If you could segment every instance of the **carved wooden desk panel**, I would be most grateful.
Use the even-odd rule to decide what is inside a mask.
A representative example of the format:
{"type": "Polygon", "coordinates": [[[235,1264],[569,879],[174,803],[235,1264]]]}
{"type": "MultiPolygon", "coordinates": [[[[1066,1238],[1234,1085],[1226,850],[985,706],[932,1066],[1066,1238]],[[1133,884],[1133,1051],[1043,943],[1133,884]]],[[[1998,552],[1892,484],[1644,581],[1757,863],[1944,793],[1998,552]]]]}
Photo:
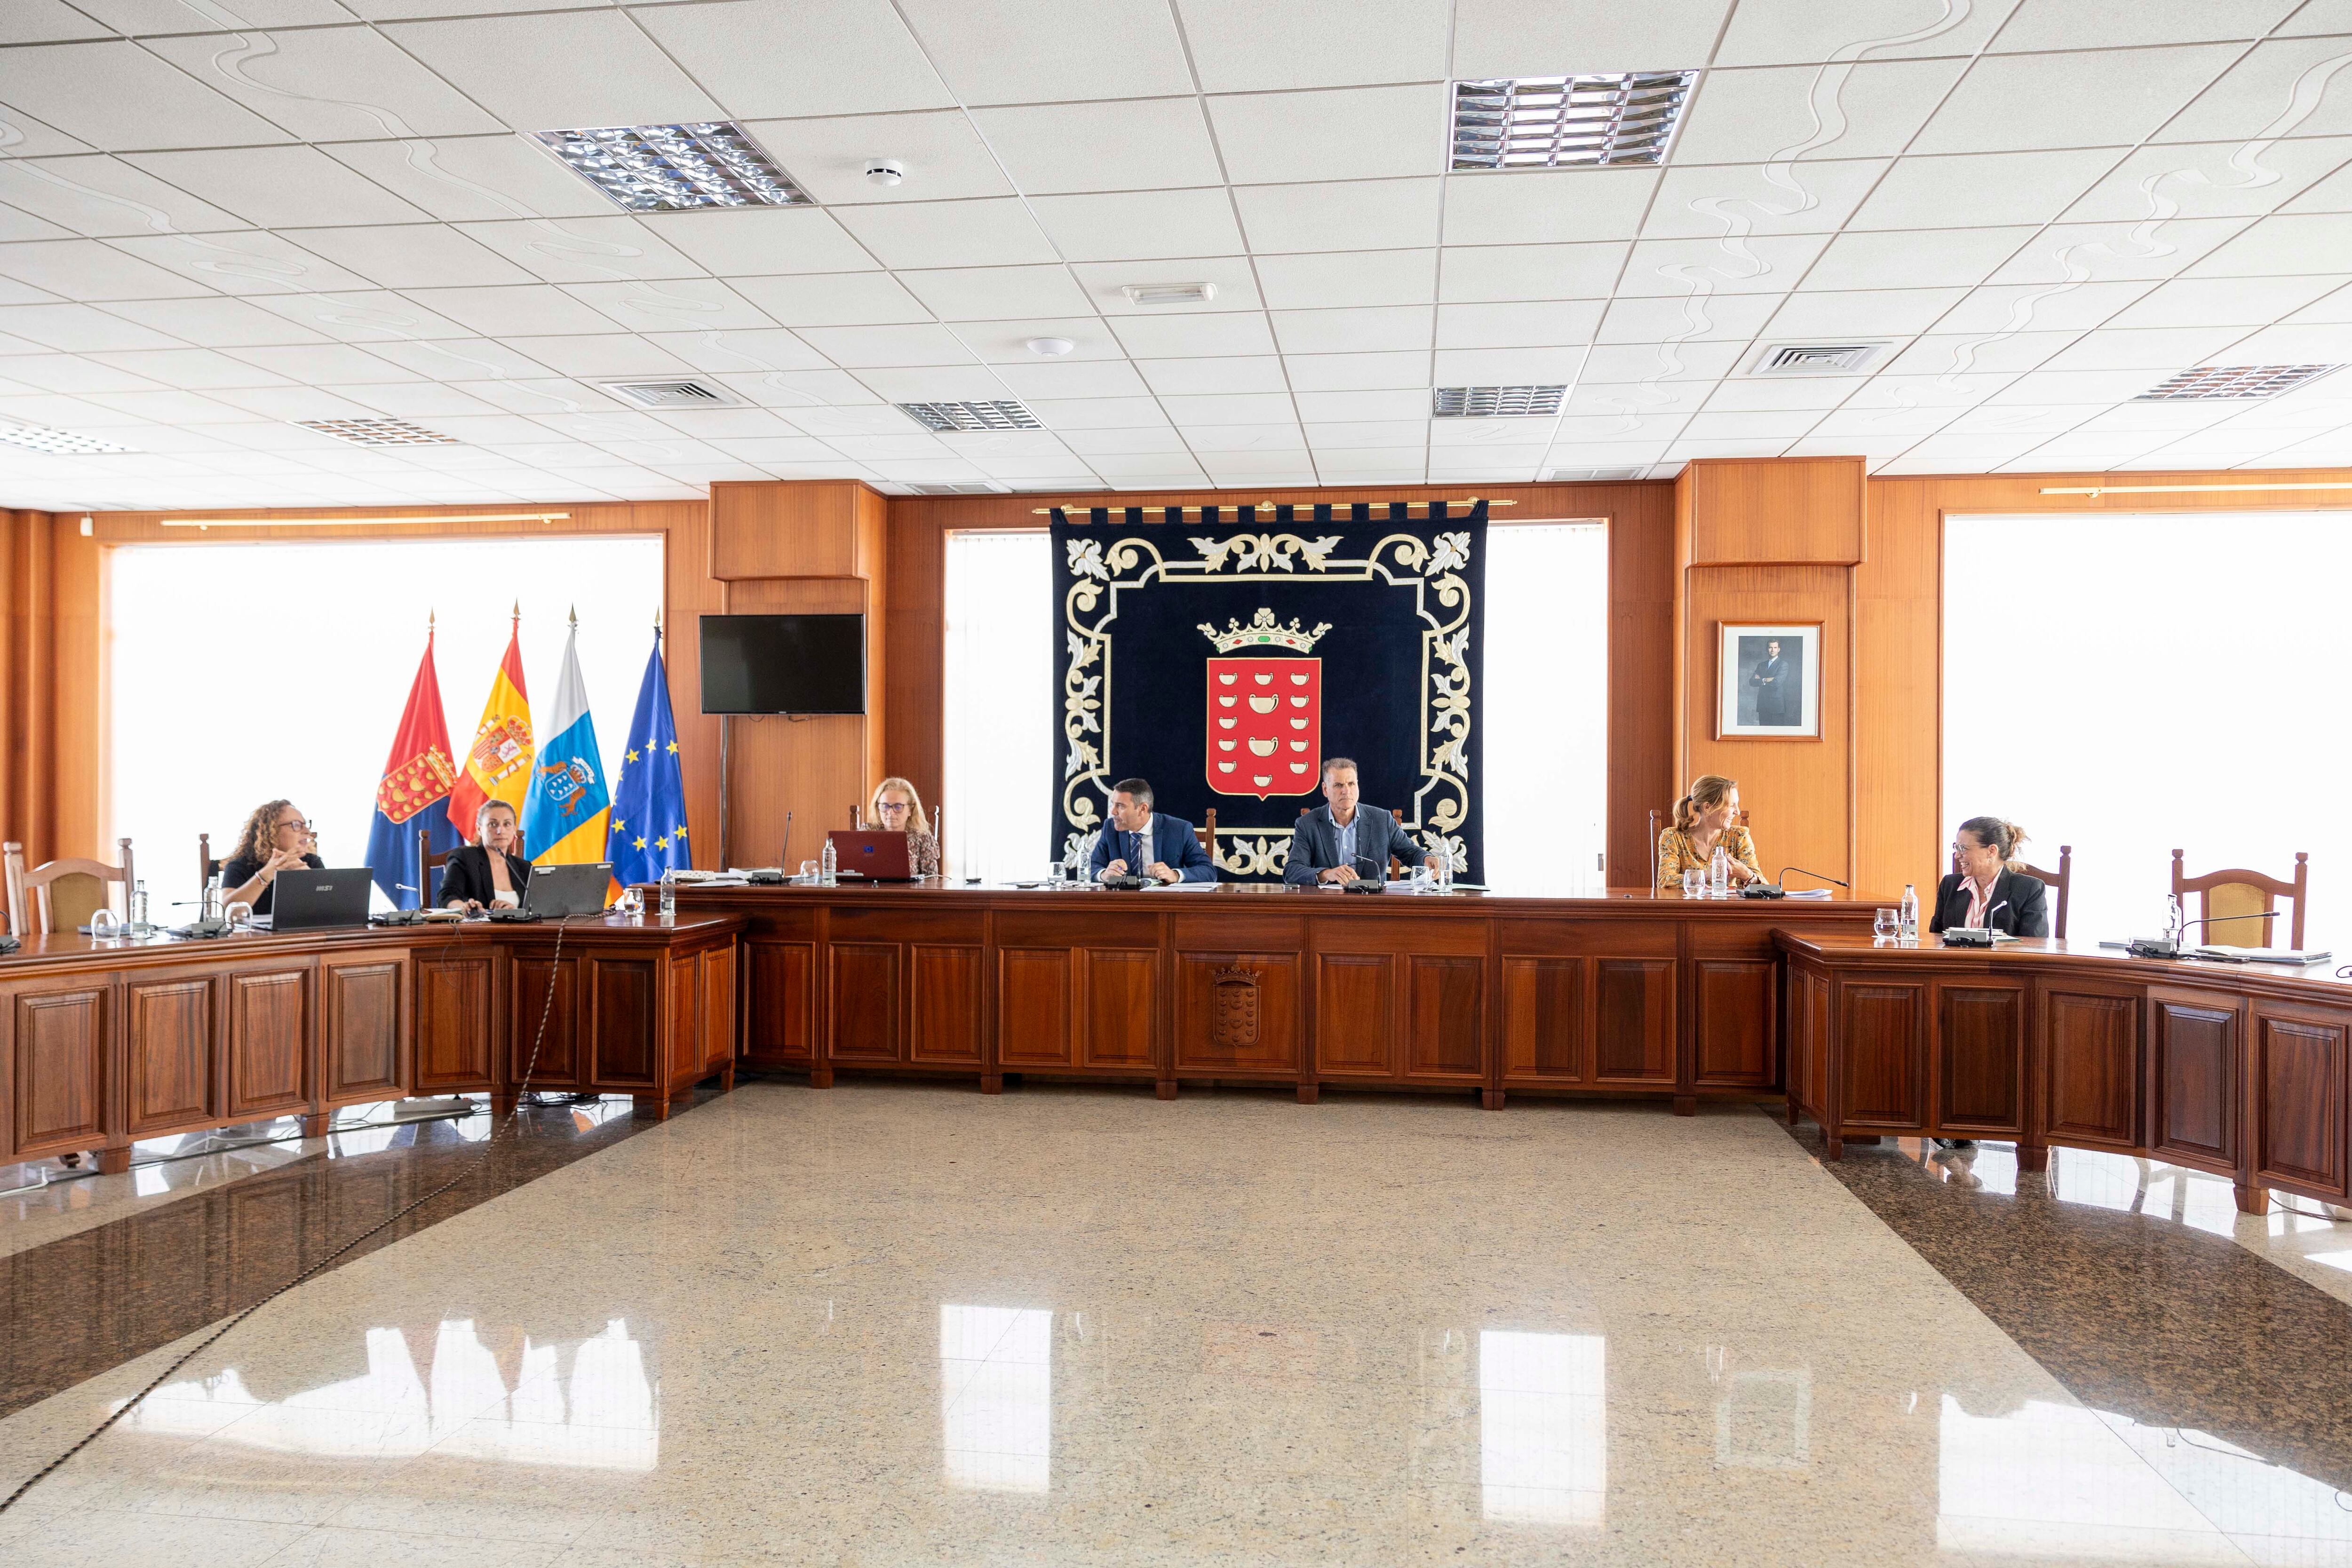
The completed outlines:
{"type": "Polygon", "coordinates": [[[741,1054],[748,1066],[808,1071],[819,1087],[848,1070],[970,1077],[994,1093],[1007,1073],[1152,1083],[1164,1099],[1186,1080],[1290,1084],[1310,1102],[1324,1086],[1474,1089],[1493,1108],[1511,1090],[1669,1097],[1686,1113],[1700,1097],[1756,1098],[1780,1089],[1783,966],[1772,931],[1868,932],[1870,903],[1457,895],[1361,897],[1229,885],[1204,891],[1128,893],[887,884],[834,887],[684,888],[680,908],[744,919],[741,1054]]]}
{"type": "Polygon", "coordinates": [[[2352,1038],[2352,984],[2335,979],[2331,964],[2301,971],[2260,965],[2137,960],[2116,952],[2036,939],[1984,949],[1944,947],[1932,936],[1916,947],[1880,946],[1865,936],[1781,934],[1791,989],[1790,1115],[1811,1114],[1822,1124],[1832,1159],[1849,1138],[1896,1134],[2016,1139],[2023,1169],[2043,1169],[2052,1143],[2145,1155],[2231,1177],[2242,1209],[2260,1213],[2272,1185],[2339,1204],[2352,1199],[2352,1076],[2347,1076],[2347,1038],[2352,1038]]]}
{"type": "Polygon", "coordinates": [[[37,936],[0,961],[0,1161],[97,1150],[104,1170],[127,1170],[133,1142],[294,1113],[319,1132],[336,1106],[420,1094],[488,1092],[500,1111],[513,1103],[545,1010],[549,1027],[530,1081],[535,1089],[627,1093],[656,1116],[694,1083],[715,1073],[731,1081],[736,1021],[736,919],[682,916],[674,927],[610,919],[571,922],[558,959],[553,924],[432,926],[249,934],[201,942],[97,943],[80,936],[37,936]]]}

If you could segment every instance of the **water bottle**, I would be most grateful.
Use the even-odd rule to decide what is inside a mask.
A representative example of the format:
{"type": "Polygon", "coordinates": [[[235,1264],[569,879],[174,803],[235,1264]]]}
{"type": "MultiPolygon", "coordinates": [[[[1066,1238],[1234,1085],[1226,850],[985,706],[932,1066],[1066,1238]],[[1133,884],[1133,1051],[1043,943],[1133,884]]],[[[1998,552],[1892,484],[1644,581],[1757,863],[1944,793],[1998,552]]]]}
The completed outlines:
{"type": "Polygon", "coordinates": [[[665,868],[659,882],[659,911],[662,923],[666,925],[674,923],[676,912],[676,879],[674,868],[665,868]]]}
{"type": "Polygon", "coordinates": [[[128,934],[134,937],[144,937],[152,933],[152,929],[149,922],[149,897],[143,879],[135,882],[128,902],[128,934]]]}
{"type": "Polygon", "coordinates": [[[1716,897],[1725,896],[1728,889],[1730,858],[1727,848],[1719,843],[1713,851],[1709,872],[1710,891],[1716,897]]]}
{"type": "Polygon", "coordinates": [[[820,884],[829,887],[837,885],[837,852],[829,836],[821,850],[820,873],[820,884]]]}
{"type": "Polygon", "coordinates": [[[1915,885],[1906,884],[1900,905],[1900,940],[1906,942],[1916,942],[1919,935],[1919,905],[1915,885]]]}
{"type": "Polygon", "coordinates": [[[205,921],[220,921],[224,912],[224,879],[222,872],[215,869],[205,885],[200,910],[200,919],[205,921]]]}

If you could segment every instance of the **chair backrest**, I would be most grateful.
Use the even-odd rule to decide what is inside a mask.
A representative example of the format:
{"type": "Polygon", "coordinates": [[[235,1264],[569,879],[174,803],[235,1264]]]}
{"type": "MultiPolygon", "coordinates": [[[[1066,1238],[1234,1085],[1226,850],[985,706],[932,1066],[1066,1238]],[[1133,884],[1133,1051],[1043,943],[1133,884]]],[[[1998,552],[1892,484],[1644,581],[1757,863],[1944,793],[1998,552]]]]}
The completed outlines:
{"type": "Polygon", "coordinates": [[[2299,950],[2304,944],[2308,853],[2296,853],[2293,880],[2284,880],[2246,868],[2229,868],[2189,879],[2184,872],[2184,851],[2176,847],[2172,858],[2172,892],[2184,900],[2190,892],[2199,895],[2200,906],[2196,918],[2206,921],[2196,940],[2208,943],[2251,947],[2277,945],[2276,919],[2260,918],[2274,910],[2278,898],[2290,900],[2290,930],[2286,945],[2299,950]]]}
{"type": "Polygon", "coordinates": [[[420,907],[433,907],[437,901],[434,873],[444,867],[455,849],[436,855],[431,849],[428,830],[420,829],[415,832],[420,876],[420,907]]]}
{"type": "Polygon", "coordinates": [[[8,912],[12,930],[18,934],[70,931],[85,924],[97,909],[113,904],[108,884],[121,884],[123,893],[121,914],[129,915],[129,895],[135,879],[131,838],[119,839],[120,866],[85,858],[64,858],[27,869],[21,844],[12,842],[0,847],[0,857],[5,857],[8,912]]]}
{"type": "Polygon", "coordinates": [[[1217,816],[1215,808],[1210,807],[1205,811],[1203,823],[1193,830],[1195,835],[1213,862],[1216,853],[1215,835],[1217,816]]]}
{"type": "Polygon", "coordinates": [[[199,858],[200,872],[197,885],[200,889],[209,886],[212,877],[220,870],[224,863],[222,859],[213,857],[210,850],[208,833],[199,833],[199,858]]]}
{"type": "Polygon", "coordinates": [[[2071,883],[2071,846],[2062,845],[2057,868],[2054,871],[2021,862],[2015,863],[2012,869],[2039,879],[2054,895],[2055,901],[2052,921],[2052,935],[2058,940],[2065,941],[2067,933],[2071,883]]]}

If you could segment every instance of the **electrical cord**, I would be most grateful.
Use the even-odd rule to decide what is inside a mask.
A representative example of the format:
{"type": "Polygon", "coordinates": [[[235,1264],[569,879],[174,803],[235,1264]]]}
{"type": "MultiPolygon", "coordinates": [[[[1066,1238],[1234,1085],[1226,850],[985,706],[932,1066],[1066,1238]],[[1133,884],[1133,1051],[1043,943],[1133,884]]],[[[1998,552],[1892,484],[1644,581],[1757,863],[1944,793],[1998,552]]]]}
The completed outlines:
{"type": "MultiPolygon", "coordinates": [[[[178,1358],[89,1433],[0,1500],[0,1513],[5,1513],[35,1487],[110,1429],[183,1368],[268,1304],[321,1273],[352,1249],[478,1174],[519,1117],[530,1084],[551,1011],[563,935],[572,916],[556,921],[554,951],[551,960],[550,978],[532,1049],[516,1091],[515,1103],[467,1166],[455,1176],[344,1243],[233,1316],[178,1358]]],[[[454,936],[442,953],[454,952],[458,942],[454,936]]]]}

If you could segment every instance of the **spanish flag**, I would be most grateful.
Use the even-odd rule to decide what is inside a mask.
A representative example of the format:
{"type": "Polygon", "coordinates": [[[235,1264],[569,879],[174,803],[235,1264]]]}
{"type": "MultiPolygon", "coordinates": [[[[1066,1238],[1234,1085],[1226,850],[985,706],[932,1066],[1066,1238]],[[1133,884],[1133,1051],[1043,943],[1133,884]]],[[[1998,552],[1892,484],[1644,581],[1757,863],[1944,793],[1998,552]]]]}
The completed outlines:
{"type": "Polygon", "coordinates": [[[519,641],[520,611],[518,603],[509,647],[495,675],[478,731],[465,758],[461,775],[451,791],[447,810],[467,841],[475,841],[479,806],[491,798],[508,803],[520,817],[522,805],[532,783],[535,751],[519,641]]]}

